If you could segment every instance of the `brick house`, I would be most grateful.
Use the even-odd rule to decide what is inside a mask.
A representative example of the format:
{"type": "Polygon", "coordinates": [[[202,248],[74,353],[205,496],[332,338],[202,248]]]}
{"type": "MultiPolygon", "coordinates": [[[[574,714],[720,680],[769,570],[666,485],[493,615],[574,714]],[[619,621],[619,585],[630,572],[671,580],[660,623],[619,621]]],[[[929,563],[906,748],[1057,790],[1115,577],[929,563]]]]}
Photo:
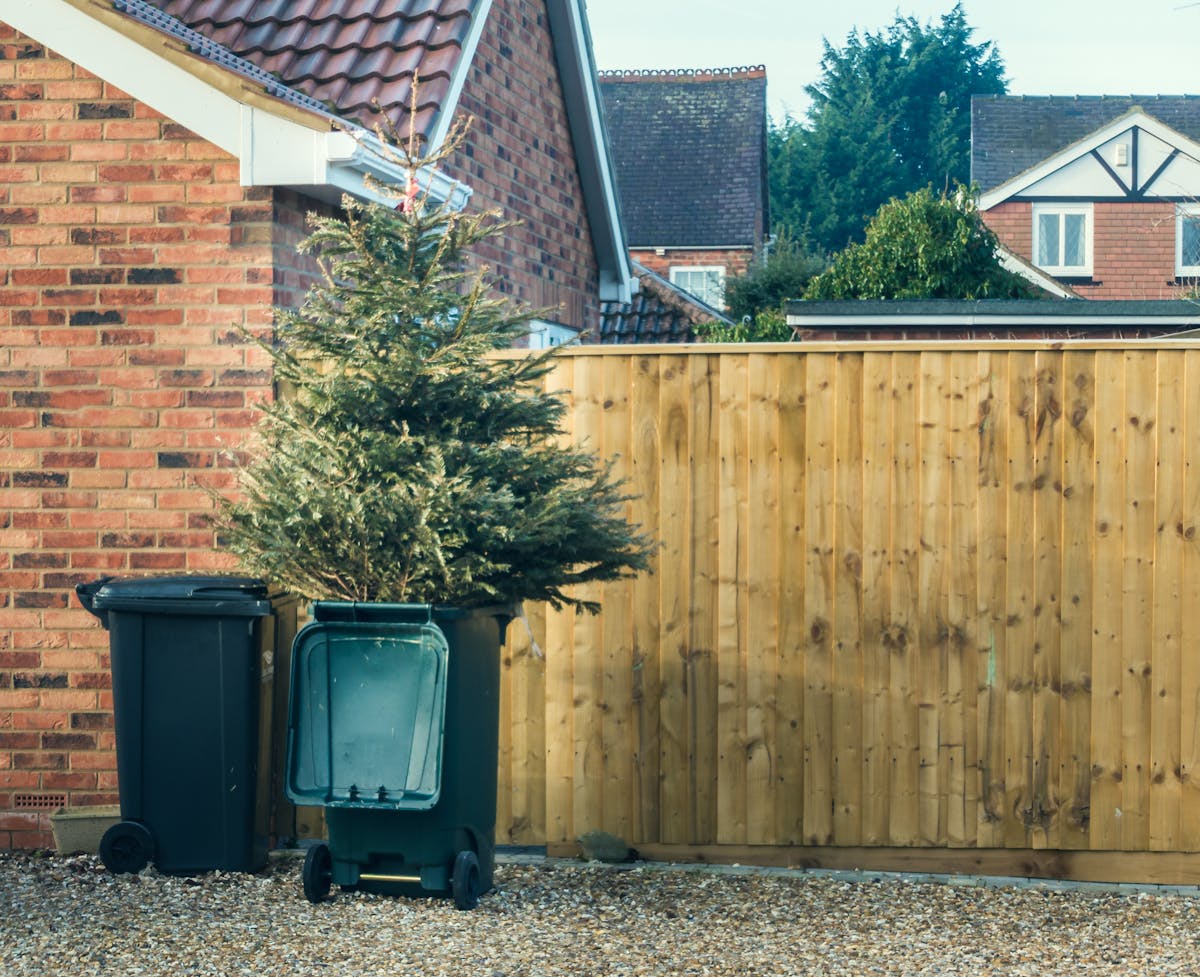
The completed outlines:
{"type": "Polygon", "coordinates": [[[1156,300],[1178,298],[1194,289],[1200,272],[1200,96],[1085,97],[976,96],[972,102],[972,179],[981,189],[980,210],[985,221],[1007,247],[1086,298],[1156,300]]]}
{"type": "Polygon", "coordinates": [[[405,179],[370,132],[372,98],[438,143],[456,112],[476,119],[466,143],[444,172],[421,172],[418,180],[435,194],[470,206],[495,207],[524,222],[482,258],[495,268],[502,292],[533,306],[559,308],[556,320],[538,324],[543,338],[598,328],[602,303],[629,302],[633,281],[615,201],[583,4],[578,0],[358,0],[334,6],[319,0],[6,0],[0,7],[0,625],[0,847],[49,845],[48,816],[54,807],[114,803],[117,790],[106,635],[73,598],[73,585],[102,576],[217,571],[229,567],[206,523],[211,491],[234,484],[228,460],[273,389],[267,361],[239,330],[270,330],[272,305],[297,305],[317,269],[295,253],[309,211],[334,209],[344,192],[370,198],[364,175],[393,183],[405,179]],[[414,120],[406,116],[415,72],[422,97],[414,120]]]}
{"type": "Polygon", "coordinates": [[[760,67],[680,71],[604,71],[600,80],[622,214],[633,260],[697,296],[710,306],[722,308],[725,276],[743,273],[763,247],[769,228],[767,149],[766,71],[760,67]]]}

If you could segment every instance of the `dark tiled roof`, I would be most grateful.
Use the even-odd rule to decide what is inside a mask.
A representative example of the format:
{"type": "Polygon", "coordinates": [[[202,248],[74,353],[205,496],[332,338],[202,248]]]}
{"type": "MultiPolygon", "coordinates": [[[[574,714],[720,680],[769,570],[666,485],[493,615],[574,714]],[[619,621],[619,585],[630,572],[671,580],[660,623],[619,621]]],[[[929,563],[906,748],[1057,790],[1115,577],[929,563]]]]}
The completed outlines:
{"type": "Polygon", "coordinates": [[[601,72],[600,82],[622,216],[630,247],[714,247],[758,244],[767,220],[766,155],[766,71],[758,68],[684,72],[601,72]]]}
{"type": "Polygon", "coordinates": [[[683,343],[697,341],[693,328],[696,323],[715,321],[730,322],[726,316],[637,262],[632,262],[633,270],[640,283],[640,289],[630,304],[605,303],[602,310],[599,342],[609,344],[634,343],[683,343]]]}
{"type": "Polygon", "coordinates": [[[336,115],[371,125],[376,121],[371,102],[377,99],[392,119],[401,116],[410,104],[413,75],[419,75],[419,130],[428,133],[450,90],[480,0],[149,0],[152,5],[298,91],[326,105],[336,115]]]}
{"type": "Polygon", "coordinates": [[[1087,136],[1135,108],[1193,139],[1200,139],[1200,96],[975,96],[972,100],[972,179],[985,191],[994,188],[1087,136]]]}

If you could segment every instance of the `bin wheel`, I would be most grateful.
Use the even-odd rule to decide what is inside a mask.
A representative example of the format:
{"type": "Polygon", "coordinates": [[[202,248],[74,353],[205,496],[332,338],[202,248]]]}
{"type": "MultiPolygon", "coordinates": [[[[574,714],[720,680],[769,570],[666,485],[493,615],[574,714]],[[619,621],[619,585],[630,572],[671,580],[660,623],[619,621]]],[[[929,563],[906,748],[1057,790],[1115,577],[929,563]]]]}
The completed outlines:
{"type": "Polygon", "coordinates": [[[99,853],[103,863],[111,872],[135,874],[145,868],[154,857],[155,849],[153,837],[149,829],[143,824],[133,821],[121,821],[107,830],[102,837],[99,848],[99,853]]]}
{"type": "Polygon", "coordinates": [[[480,897],[480,868],[478,858],[473,851],[465,850],[458,853],[455,860],[452,873],[452,895],[457,908],[461,910],[471,910],[477,908],[480,897]]]}
{"type": "Polygon", "coordinates": [[[303,890],[307,901],[316,904],[322,902],[330,893],[332,881],[332,858],[328,845],[318,844],[308,849],[303,869],[303,890]]]}

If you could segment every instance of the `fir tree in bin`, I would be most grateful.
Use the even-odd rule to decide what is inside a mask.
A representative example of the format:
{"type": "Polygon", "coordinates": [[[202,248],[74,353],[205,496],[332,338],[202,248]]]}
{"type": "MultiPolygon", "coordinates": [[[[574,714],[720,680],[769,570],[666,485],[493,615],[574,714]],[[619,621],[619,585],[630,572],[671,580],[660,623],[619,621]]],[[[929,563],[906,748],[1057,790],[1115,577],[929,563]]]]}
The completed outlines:
{"type": "MultiPolygon", "coordinates": [[[[344,199],[344,217],[310,217],[314,230],[300,249],[317,257],[324,273],[298,311],[278,311],[275,342],[267,345],[282,395],[264,407],[256,448],[241,471],[239,500],[221,502],[217,516],[223,540],[247,571],[308,599],[449,604],[467,607],[532,599],[594,612],[598,606],[566,591],[572,584],[619,579],[646,568],[653,544],[624,517],[628,498],[610,467],[585,448],[566,445],[561,433],[565,404],[541,387],[555,350],[514,357],[495,357],[526,333],[530,317],[540,314],[493,297],[487,269],[471,266],[470,249],[509,227],[494,213],[461,212],[428,196],[411,177],[393,208],[344,199]]],[[[436,153],[420,158],[416,143],[389,139],[390,150],[411,175],[442,163],[462,140],[463,126],[436,153]]]]}

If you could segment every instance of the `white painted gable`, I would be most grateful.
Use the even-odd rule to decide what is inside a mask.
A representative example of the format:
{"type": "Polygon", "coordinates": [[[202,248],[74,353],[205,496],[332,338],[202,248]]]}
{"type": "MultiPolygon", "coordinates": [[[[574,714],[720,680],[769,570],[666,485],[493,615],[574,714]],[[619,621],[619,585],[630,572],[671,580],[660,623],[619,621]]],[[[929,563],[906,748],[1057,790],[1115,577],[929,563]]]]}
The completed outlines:
{"type": "Polygon", "coordinates": [[[980,202],[981,209],[986,210],[1006,200],[1045,200],[1150,199],[1191,200],[1200,199],[1200,144],[1165,125],[1139,109],[1135,109],[1062,151],[983,195],[980,202]]]}

